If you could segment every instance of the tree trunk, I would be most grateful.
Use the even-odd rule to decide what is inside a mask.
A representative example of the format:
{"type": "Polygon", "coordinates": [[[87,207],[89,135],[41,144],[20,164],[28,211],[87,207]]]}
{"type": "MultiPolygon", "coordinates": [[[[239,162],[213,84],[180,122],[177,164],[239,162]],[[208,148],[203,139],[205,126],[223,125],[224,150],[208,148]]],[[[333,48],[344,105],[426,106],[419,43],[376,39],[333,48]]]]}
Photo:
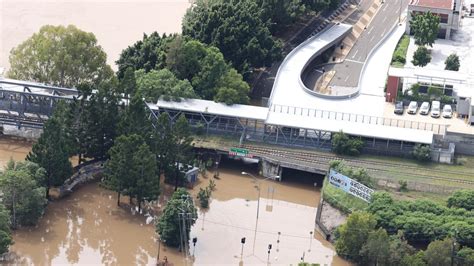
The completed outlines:
{"type": "Polygon", "coordinates": [[[82,160],[82,154],[83,153],[79,152],[78,159],[78,165],[80,165],[82,160]]]}
{"type": "Polygon", "coordinates": [[[179,183],[179,161],[177,161],[176,164],[175,179],[175,191],[177,191],[179,183]]]}
{"type": "Polygon", "coordinates": [[[138,212],[140,215],[141,211],[141,204],[142,200],[141,197],[138,197],[137,202],[138,200],[138,212]]]}
{"type": "Polygon", "coordinates": [[[117,206],[120,206],[120,193],[121,195],[120,191],[118,191],[118,195],[117,206]]]}

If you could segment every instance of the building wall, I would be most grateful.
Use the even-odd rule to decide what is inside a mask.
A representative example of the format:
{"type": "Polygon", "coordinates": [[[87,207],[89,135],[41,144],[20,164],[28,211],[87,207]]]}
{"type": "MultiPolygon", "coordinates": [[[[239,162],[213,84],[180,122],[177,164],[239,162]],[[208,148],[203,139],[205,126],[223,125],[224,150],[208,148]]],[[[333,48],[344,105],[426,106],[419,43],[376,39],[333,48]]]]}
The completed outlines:
{"type": "Polygon", "coordinates": [[[461,12],[463,0],[455,0],[455,5],[454,10],[441,9],[435,8],[430,8],[412,5],[408,5],[408,13],[406,31],[407,34],[410,34],[410,22],[414,14],[419,13],[424,13],[430,10],[433,14],[437,14],[441,17],[440,28],[440,38],[450,39],[452,30],[458,30],[460,24],[461,16],[461,12]]]}

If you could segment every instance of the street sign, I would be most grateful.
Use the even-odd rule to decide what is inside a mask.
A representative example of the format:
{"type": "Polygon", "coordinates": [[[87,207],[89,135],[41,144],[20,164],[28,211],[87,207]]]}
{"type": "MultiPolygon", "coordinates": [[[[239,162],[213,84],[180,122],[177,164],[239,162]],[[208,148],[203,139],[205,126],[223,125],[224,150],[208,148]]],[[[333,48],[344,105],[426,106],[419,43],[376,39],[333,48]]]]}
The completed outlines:
{"type": "Polygon", "coordinates": [[[254,156],[250,154],[248,149],[240,148],[230,148],[229,155],[236,156],[246,157],[251,158],[254,156]]]}
{"type": "Polygon", "coordinates": [[[372,193],[375,191],[360,183],[332,169],[331,168],[328,177],[329,183],[338,188],[342,190],[367,202],[370,202],[372,193]]]}

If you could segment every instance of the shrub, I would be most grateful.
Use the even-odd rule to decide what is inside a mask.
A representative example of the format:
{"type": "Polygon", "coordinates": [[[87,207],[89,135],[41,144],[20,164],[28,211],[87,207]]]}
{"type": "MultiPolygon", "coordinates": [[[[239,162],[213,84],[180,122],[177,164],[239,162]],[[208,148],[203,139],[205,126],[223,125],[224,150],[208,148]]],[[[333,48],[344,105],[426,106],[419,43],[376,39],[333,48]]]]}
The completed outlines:
{"type": "Polygon", "coordinates": [[[210,189],[206,187],[205,189],[201,188],[200,189],[197,195],[198,200],[199,198],[201,208],[208,208],[209,206],[209,199],[211,195],[211,193],[210,189]]]}
{"type": "Polygon", "coordinates": [[[446,58],[445,63],[445,70],[459,71],[460,65],[459,56],[454,53],[453,53],[446,58]]]}
{"type": "Polygon", "coordinates": [[[364,143],[360,138],[352,138],[347,135],[341,131],[339,132],[334,134],[332,140],[332,145],[333,151],[339,154],[351,155],[355,156],[359,155],[364,143]]]}
{"type": "Polygon", "coordinates": [[[408,191],[408,187],[407,189],[408,184],[406,180],[400,180],[399,183],[400,186],[399,189],[400,192],[404,192],[408,191]]]}
{"type": "Polygon", "coordinates": [[[431,56],[427,48],[423,46],[419,46],[421,47],[418,47],[413,56],[413,58],[412,63],[416,66],[424,67],[425,66],[431,61],[431,56]]]}
{"type": "Polygon", "coordinates": [[[407,35],[403,35],[398,44],[393,54],[392,61],[392,65],[395,66],[400,66],[402,67],[406,62],[406,56],[410,40],[409,36],[407,35]]]}
{"type": "Polygon", "coordinates": [[[421,162],[426,162],[431,160],[431,149],[429,145],[427,145],[417,144],[417,146],[416,144],[412,153],[413,157],[417,160],[421,162]]]}
{"type": "Polygon", "coordinates": [[[463,208],[467,210],[474,210],[474,190],[459,190],[461,191],[457,191],[450,196],[447,201],[447,203],[448,207],[463,208]]]}

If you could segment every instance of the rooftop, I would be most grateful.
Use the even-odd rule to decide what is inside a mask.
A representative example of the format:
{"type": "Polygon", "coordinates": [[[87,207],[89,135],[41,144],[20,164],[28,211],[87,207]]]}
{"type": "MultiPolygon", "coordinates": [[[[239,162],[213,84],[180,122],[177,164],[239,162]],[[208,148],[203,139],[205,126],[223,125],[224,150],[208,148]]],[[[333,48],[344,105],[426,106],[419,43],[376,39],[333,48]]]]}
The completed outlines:
{"type": "Polygon", "coordinates": [[[165,101],[160,99],[155,106],[148,104],[150,108],[154,109],[157,107],[184,111],[206,113],[216,115],[221,115],[230,117],[247,118],[249,119],[264,120],[267,118],[268,108],[248,105],[236,104],[232,105],[228,105],[221,103],[217,103],[213,101],[204,100],[196,99],[184,99],[180,102],[170,101],[165,101]]]}
{"type": "Polygon", "coordinates": [[[443,9],[447,9],[451,10],[453,7],[454,1],[456,0],[411,0],[410,3],[410,5],[415,6],[431,8],[443,9]]]}

